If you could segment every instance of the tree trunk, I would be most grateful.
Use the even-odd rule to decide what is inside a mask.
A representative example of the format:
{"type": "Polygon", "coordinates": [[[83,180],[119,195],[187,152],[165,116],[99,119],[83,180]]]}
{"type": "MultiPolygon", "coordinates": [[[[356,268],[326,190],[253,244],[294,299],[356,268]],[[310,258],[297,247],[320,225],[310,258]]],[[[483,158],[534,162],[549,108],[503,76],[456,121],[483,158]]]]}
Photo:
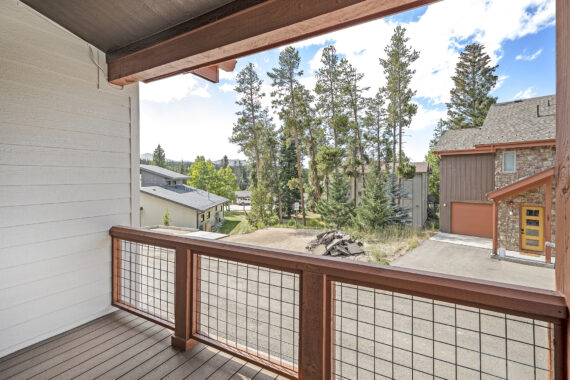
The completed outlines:
{"type": "Polygon", "coordinates": [[[354,198],[354,202],[355,208],[357,205],[357,170],[358,169],[354,168],[353,176],[353,180],[354,194],[353,192],[354,198]]]}
{"type": "Polygon", "coordinates": [[[281,224],[283,223],[282,206],[281,195],[279,192],[277,195],[278,199],[279,213],[279,219],[281,224]]]}
{"type": "Polygon", "coordinates": [[[311,141],[311,155],[313,170],[313,177],[316,189],[316,202],[318,202],[319,201],[321,196],[320,191],[320,185],[316,160],[316,152],[317,148],[316,147],[315,142],[312,136],[312,132],[309,128],[309,134],[311,141]]]}
{"type": "Polygon", "coordinates": [[[304,201],[303,185],[302,180],[302,169],[300,157],[300,151],[298,139],[298,133],[296,128],[295,127],[294,135],[295,139],[296,153],[297,159],[298,175],[300,194],[300,200],[302,212],[303,225],[306,226],[305,212],[304,201]]]}

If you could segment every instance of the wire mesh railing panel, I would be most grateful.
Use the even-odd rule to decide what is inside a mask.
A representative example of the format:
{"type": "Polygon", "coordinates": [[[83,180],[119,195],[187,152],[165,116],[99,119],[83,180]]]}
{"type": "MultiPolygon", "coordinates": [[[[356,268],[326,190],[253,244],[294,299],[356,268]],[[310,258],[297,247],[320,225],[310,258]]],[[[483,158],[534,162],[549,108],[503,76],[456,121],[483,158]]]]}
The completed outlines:
{"type": "Polygon", "coordinates": [[[119,261],[115,275],[118,276],[118,281],[116,303],[129,307],[151,318],[162,321],[169,325],[174,326],[174,302],[175,280],[175,250],[142,243],[120,240],[118,256],[119,261]]]}
{"type": "Polygon", "coordinates": [[[552,329],[550,323],[500,313],[365,287],[337,282],[333,284],[333,374],[336,379],[497,379],[552,379],[551,359],[553,353],[550,345],[552,329]]]}
{"type": "Polygon", "coordinates": [[[289,369],[296,370],[298,366],[299,334],[299,275],[292,273],[201,255],[199,262],[199,289],[200,305],[198,317],[200,334],[204,335],[232,348],[244,351],[251,355],[289,369]]]}

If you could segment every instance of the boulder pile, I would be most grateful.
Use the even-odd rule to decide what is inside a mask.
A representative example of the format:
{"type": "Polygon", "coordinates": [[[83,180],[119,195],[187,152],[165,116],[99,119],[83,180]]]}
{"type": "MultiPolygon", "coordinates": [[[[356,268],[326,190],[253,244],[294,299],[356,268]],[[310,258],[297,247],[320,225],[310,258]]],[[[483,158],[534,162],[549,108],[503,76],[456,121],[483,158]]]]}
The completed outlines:
{"type": "Polygon", "coordinates": [[[310,241],[306,248],[312,253],[319,255],[342,256],[346,256],[359,255],[364,253],[363,244],[360,242],[353,239],[346,233],[335,230],[331,230],[318,234],[314,240],[310,241]]]}

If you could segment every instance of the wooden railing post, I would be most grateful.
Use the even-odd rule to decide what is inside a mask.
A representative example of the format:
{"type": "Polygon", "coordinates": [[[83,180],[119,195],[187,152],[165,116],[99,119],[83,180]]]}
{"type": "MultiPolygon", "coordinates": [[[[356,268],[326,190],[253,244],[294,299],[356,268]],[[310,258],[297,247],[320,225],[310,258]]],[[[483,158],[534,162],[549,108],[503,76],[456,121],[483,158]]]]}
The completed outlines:
{"type": "Polygon", "coordinates": [[[121,254],[121,240],[117,238],[112,238],[112,304],[114,305],[121,300],[122,277],[121,268],[122,259],[121,254]]]}
{"type": "Polygon", "coordinates": [[[192,275],[191,256],[191,250],[183,246],[177,246],[175,256],[175,287],[174,291],[175,303],[175,314],[174,318],[175,322],[175,327],[174,334],[171,339],[172,346],[184,350],[186,350],[192,346],[194,342],[191,339],[192,334],[191,321],[192,305],[191,294],[192,275]]]}
{"type": "Polygon", "coordinates": [[[303,271],[300,278],[301,297],[300,304],[299,369],[299,379],[326,380],[331,378],[331,355],[332,351],[331,340],[331,305],[332,301],[331,292],[331,284],[325,274],[303,271]]]}

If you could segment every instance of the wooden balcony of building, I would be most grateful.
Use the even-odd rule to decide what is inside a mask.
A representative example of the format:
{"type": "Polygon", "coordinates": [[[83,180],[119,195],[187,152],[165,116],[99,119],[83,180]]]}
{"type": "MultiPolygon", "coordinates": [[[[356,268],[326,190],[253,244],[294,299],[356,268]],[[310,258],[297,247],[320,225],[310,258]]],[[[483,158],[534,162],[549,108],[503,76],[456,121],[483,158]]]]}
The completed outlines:
{"type": "Polygon", "coordinates": [[[0,379],[119,379],[235,379],[273,380],[279,378],[276,374],[201,343],[197,343],[185,352],[171,346],[171,330],[124,311],[116,311],[93,321],[19,351],[0,360],[0,379]]]}

